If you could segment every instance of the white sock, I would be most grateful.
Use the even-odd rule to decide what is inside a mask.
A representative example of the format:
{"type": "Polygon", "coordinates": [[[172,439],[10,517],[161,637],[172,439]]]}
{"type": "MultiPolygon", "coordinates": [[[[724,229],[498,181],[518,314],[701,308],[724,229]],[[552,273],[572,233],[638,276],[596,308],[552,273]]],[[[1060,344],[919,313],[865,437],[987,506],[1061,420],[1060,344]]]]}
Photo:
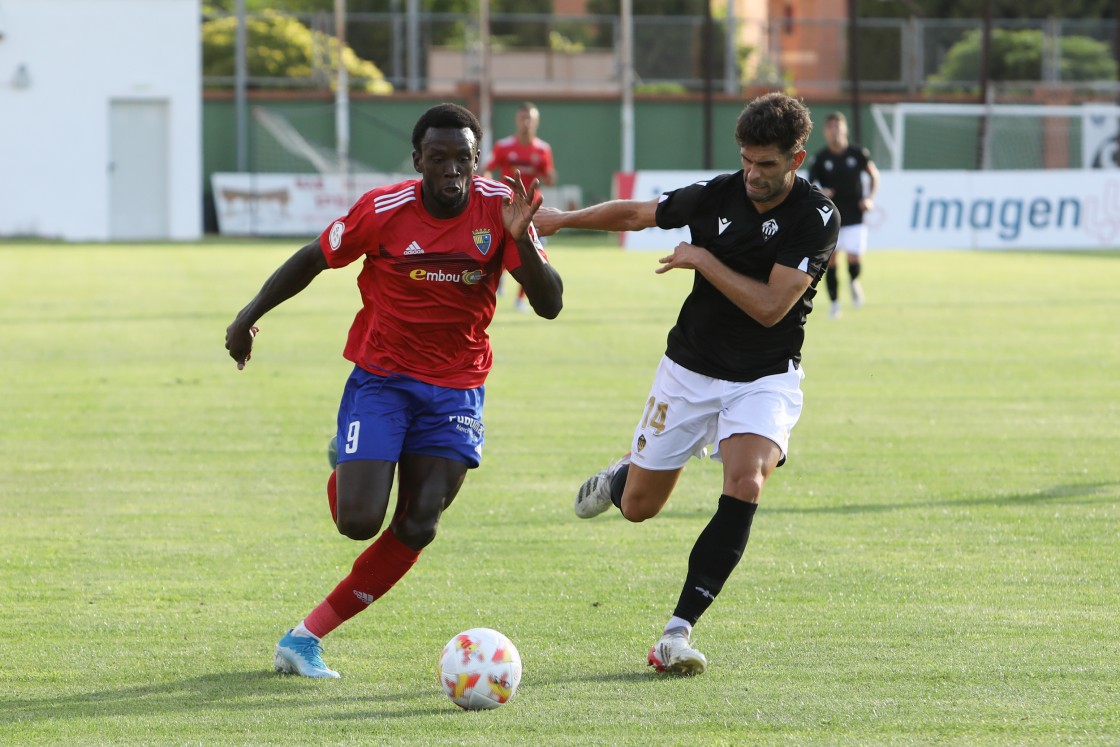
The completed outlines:
{"type": "Polygon", "coordinates": [[[689,637],[691,636],[692,626],[688,621],[676,616],[672,616],[669,620],[664,629],[664,633],[672,629],[681,627],[685,628],[689,637]]]}
{"type": "Polygon", "coordinates": [[[292,635],[297,636],[314,638],[316,641],[321,640],[311,632],[305,625],[302,620],[296,627],[292,629],[292,635]]]}

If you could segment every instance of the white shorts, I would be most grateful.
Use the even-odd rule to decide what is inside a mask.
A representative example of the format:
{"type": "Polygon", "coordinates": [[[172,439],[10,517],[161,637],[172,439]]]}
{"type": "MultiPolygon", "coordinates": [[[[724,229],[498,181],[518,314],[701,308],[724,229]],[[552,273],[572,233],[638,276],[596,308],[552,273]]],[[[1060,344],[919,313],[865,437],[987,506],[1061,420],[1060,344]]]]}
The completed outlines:
{"type": "Polygon", "coordinates": [[[690,457],[704,458],[708,445],[715,445],[710,458],[722,462],[718,444],[732,435],[748,433],[763,436],[778,445],[785,461],[791,431],[798,420],[802,409],[803,397],[800,385],[805,373],[791,362],[786,373],[767,376],[751,382],[734,382],[709,377],[691,371],[662,356],[641,420],[633,435],[631,461],[641,467],[653,470],[671,470],[683,467],[690,457]]]}
{"type": "Polygon", "coordinates": [[[867,248],[867,228],[866,224],[861,223],[856,225],[842,226],[840,229],[837,242],[836,250],[845,252],[850,255],[861,256],[864,254],[867,248]]]}

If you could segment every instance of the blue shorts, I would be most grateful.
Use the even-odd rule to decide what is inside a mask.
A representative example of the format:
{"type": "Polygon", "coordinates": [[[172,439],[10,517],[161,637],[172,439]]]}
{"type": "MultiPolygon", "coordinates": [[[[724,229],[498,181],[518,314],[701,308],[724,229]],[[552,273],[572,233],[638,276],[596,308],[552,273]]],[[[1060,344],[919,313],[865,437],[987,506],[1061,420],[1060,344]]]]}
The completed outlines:
{"type": "Polygon", "coordinates": [[[403,453],[441,457],[465,463],[471,468],[479,467],[484,438],[482,415],[485,387],[464,390],[447,388],[422,382],[404,375],[379,376],[355,366],[343,392],[337,418],[338,462],[357,460],[380,460],[397,463],[403,453]]]}

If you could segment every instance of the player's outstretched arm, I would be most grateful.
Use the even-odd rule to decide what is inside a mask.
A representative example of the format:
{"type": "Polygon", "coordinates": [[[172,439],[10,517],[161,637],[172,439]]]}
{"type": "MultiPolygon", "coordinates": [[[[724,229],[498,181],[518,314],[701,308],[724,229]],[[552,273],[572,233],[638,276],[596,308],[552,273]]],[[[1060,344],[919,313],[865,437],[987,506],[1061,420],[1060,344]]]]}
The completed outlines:
{"type": "Polygon", "coordinates": [[[656,226],[656,211],[659,198],[646,201],[626,200],[615,200],[601,203],[573,211],[562,211],[551,208],[541,208],[534,218],[534,224],[540,234],[544,236],[551,235],[564,228],[574,228],[617,232],[624,231],[634,231],[656,226]]]}
{"type": "Polygon", "coordinates": [[[303,290],[321,272],[328,267],[317,238],[298,250],[268,278],[258,293],[237,315],[226,331],[226,348],[241,370],[251,357],[253,338],[256,332],[255,323],[268,311],[303,290]]]}

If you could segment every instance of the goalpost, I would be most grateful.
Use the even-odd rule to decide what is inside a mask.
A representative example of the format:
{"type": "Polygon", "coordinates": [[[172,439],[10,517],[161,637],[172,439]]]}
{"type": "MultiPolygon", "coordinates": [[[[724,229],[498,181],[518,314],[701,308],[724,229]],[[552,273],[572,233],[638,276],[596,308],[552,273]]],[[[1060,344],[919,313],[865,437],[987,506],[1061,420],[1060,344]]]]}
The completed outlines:
{"type": "Polygon", "coordinates": [[[869,145],[880,168],[886,170],[992,170],[1120,168],[1117,145],[1120,134],[1120,106],[1108,104],[1089,104],[1076,106],[922,103],[872,104],[871,111],[875,124],[874,139],[869,145]]]}

